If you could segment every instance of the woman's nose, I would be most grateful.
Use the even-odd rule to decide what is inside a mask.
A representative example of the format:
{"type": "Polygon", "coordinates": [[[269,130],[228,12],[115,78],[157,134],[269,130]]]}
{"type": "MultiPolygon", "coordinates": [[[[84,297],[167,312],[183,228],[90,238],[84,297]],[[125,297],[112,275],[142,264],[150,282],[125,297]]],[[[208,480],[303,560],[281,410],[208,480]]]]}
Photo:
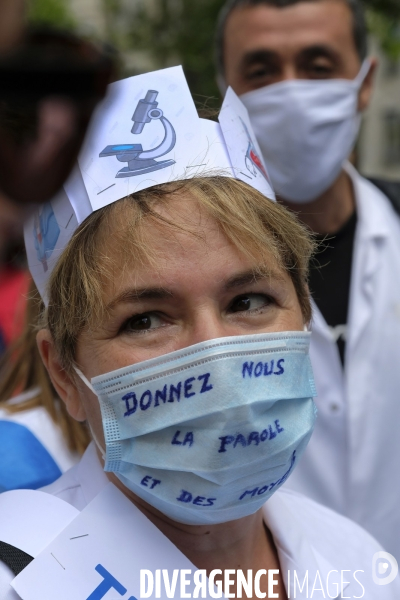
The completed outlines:
{"type": "Polygon", "coordinates": [[[236,334],[225,320],[224,320],[222,315],[215,313],[217,312],[209,309],[208,310],[204,310],[199,314],[197,314],[189,331],[190,340],[189,341],[190,345],[218,338],[225,337],[236,334]]]}

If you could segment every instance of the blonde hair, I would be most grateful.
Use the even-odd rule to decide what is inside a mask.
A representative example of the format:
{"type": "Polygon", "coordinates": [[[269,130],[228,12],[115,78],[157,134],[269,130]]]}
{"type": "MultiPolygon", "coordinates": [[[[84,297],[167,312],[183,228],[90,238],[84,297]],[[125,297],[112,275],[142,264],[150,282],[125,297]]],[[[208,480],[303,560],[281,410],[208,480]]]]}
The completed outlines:
{"type": "Polygon", "coordinates": [[[13,343],[0,360],[0,406],[10,413],[14,413],[42,407],[47,411],[54,423],[60,427],[64,439],[70,451],[82,454],[90,441],[90,435],[85,424],[79,423],[70,417],[63,402],[58,398],[39,353],[36,342],[37,325],[39,316],[43,311],[44,307],[34,283],[31,280],[27,301],[24,330],[18,339],[13,343]],[[12,398],[25,392],[25,399],[15,403],[12,398]]]}
{"type": "MultiPolygon", "coordinates": [[[[144,232],[144,225],[150,223],[155,227],[164,227],[173,230],[183,230],[170,219],[165,217],[155,210],[155,206],[167,206],[170,198],[184,195],[195,202],[210,215],[233,245],[247,256],[258,259],[268,252],[274,257],[279,267],[288,273],[293,282],[305,322],[309,322],[312,315],[307,284],[308,264],[314,245],[309,233],[297,219],[282,206],[269,200],[253,188],[240,181],[229,178],[216,176],[197,178],[155,186],[136,193],[91,214],[76,231],[58,262],[51,276],[48,287],[49,299],[48,309],[43,316],[42,325],[50,330],[62,365],[67,372],[72,373],[78,337],[83,330],[101,318],[105,309],[102,296],[102,290],[105,278],[112,280],[113,270],[124,268],[123,264],[113,264],[107,253],[107,241],[112,237],[114,248],[119,244],[124,247],[124,260],[130,264],[147,264],[152,261],[152,250],[144,232]]],[[[198,235],[191,227],[186,230],[198,235]]]]}

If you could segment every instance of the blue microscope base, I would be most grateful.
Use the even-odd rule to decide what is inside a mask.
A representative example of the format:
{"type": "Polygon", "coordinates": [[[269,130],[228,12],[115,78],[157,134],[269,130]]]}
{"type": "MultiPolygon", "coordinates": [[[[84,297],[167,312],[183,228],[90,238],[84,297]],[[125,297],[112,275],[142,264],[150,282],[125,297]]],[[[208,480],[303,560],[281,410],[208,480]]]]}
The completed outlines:
{"type": "MultiPolygon", "coordinates": [[[[138,165],[133,169],[128,166],[123,168],[117,173],[116,178],[130,177],[146,173],[150,173],[173,165],[175,161],[171,159],[157,162],[155,160],[153,164],[149,165],[149,164],[141,166],[138,165]]],[[[147,160],[142,162],[148,162],[147,160]]]]}

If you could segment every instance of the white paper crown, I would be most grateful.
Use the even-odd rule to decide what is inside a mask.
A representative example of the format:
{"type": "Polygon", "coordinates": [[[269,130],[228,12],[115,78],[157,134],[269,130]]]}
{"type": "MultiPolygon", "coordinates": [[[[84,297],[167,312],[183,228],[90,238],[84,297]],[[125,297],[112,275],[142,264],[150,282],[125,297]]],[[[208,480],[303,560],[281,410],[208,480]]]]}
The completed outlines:
{"type": "Polygon", "coordinates": [[[46,285],[53,268],[80,223],[96,210],[138,191],[158,184],[200,176],[220,175],[237,178],[249,184],[271,199],[275,199],[265,164],[251,126],[247,110],[230,87],[227,92],[219,116],[219,123],[199,118],[181,66],[132,77],[110,85],[107,97],[96,111],[76,167],[60,193],[48,203],[39,207],[25,225],[24,232],[29,268],[43,300],[47,303],[46,285]]]}

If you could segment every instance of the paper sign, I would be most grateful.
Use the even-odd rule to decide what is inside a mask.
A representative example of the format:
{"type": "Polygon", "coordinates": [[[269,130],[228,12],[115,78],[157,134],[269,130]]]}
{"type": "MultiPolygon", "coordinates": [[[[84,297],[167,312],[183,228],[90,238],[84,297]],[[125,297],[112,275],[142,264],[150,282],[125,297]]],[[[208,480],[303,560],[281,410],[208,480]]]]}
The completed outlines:
{"type": "Polygon", "coordinates": [[[109,88],[109,94],[96,111],[85,143],[79,158],[79,164],[92,207],[96,210],[130,194],[150,186],[173,180],[187,178],[186,169],[191,166],[198,152],[201,131],[199,118],[181,67],[175,67],[137,76],[113,83],[109,88]]]}
{"type": "Polygon", "coordinates": [[[35,557],[75,518],[79,515],[79,511],[68,503],[58,498],[44,492],[29,490],[14,490],[0,494],[0,540],[18,548],[31,556],[35,557]],[[19,519],[14,519],[17,514],[19,519]]]}
{"type": "Polygon", "coordinates": [[[51,201],[37,207],[24,225],[24,236],[29,269],[42,298],[47,302],[46,285],[50,275],[59,257],[68,243],[78,224],[73,208],[65,191],[61,190],[51,201]]]}
{"type": "MultiPolygon", "coordinates": [[[[197,568],[111,483],[104,489],[44,551],[13,580],[12,586],[23,600],[115,600],[121,597],[125,600],[135,600],[140,598],[140,570],[144,569],[152,571],[168,569],[171,581],[173,569],[188,569],[193,573],[197,568]]],[[[181,598],[179,581],[175,593],[175,598],[181,598]]],[[[167,598],[163,584],[160,598],[167,598]]],[[[185,591],[192,593],[189,585],[185,591]]]]}
{"type": "Polygon", "coordinates": [[[219,116],[219,120],[228,150],[235,177],[247,183],[259,191],[270,199],[275,200],[275,195],[272,188],[265,163],[251,125],[247,110],[233,90],[229,86],[219,116]]]}

